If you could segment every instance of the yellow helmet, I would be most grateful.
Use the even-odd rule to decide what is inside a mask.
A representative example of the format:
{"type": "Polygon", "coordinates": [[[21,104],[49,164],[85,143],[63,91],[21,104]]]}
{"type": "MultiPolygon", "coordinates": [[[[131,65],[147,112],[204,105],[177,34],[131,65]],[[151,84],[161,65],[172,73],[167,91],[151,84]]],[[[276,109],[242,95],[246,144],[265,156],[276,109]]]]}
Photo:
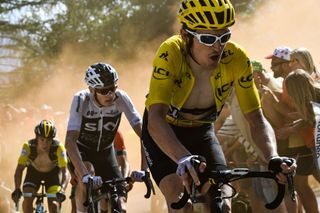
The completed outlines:
{"type": "Polygon", "coordinates": [[[194,30],[216,30],[225,28],[231,26],[235,23],[235,12],[233,6],[229,0],[182,0],[180,4],[180,8],[178,14],[178,18],[181,23],[186,25],[189,29],[194,30]]]}

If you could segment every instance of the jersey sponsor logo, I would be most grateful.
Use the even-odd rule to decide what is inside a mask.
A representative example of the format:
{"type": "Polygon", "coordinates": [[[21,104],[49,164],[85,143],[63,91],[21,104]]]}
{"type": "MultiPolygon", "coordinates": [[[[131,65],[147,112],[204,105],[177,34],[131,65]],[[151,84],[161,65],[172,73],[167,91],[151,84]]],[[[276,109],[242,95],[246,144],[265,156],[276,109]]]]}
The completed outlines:
{"type": "Polygon", "coordinates": [[[169,110],[168,115],[176,119],[178,118],[179,114],[179,109],[172,105],[169,105],[169,110]]]}
{"type": "Polygon", "coordinates": [[[163,80],[168,79],[169,73],[169,72],[162,68],[154,67],[153,74],[153,78],[154,78],[158,80],[163,80]]]}
{"type": "Polygon", "coordinates": [[[21,152],[21,156],[26,156],[27,155],[27,151],[24,147],[21,152]]]}
{"type": "Polygon", "coordinates": [[[225,96],[226,93],[230,93],[228,92],[231,91],[233,85],[233,81],[229,83],[227,83],[225,84],[220,87],[216,88],[215,94],[216,98],[220,101],[222,101],[224,96],[225,96]]]}
{"type": "Polygon", "coordinates": [[[86,131],[97,131],[97,123],[85,123],[84,128],[86,131]]]}
{"type": "Polygon", "coordinates": [[[242,76],[239,80],[238,78],[238,84],[243,88],[251,88],[253,84],[253,76],[254,75],[250,74],[246,76],[242,76]]]}
{"type": "Polygon", "coordinates": [[[247,60],[247,66],[250,67],[251,65],[251,63],[248,57],[247,60]]]}
{"type": "Polygon", "coordinates": [[[64,158],[66,157],[66,154],[63,150],[61,153],[61,157],[64,158]]]}
{"type": "Polygon", "coordinates": [[[181,88],[182,80],[180,79],[176,79],[174,82],[176,86],[179,86],[177,87],[181,88]]]}
{"type": "Polygon", "coordinates": [[[88,121],[84,123],[84,129],[85,131],[94,132],[98,131],[102,129],[104,129],[108,131],[113,131],[117,129],[117,125],[118,126],[121,119],[117,116],[115,120],[111,120],[105,123],[104,123],[102,127],[99,125],[101,125],[99,121],[100,120],[96,120],[96,122],[88,122],[88,121]]]}
{"type": "Polygon", "coordinates": [[[116,123],[112,122],[107,122],[107,123],[103,125],[104,129],[108,130],[109,131],[115,131],[117,129],[118,125],[119,121],[120,123],[120,118],[116,123]]]}
{"type": "Polygon", "coordinates": [[[89,116],[97,115],[99,113],[91,110],[88,111],[87,111],[86,115],[89,116]]]}
{"type": "Polygon", "coordinates": [[[231,50],[224,50],[221,57],[221,63],[223,64],[227,64],[231,62],[232,58],[231,56],[235,55],[234,54],[231,50]]]}
{"type": "Polygon", "coordinates": [[[215,77],[215,80],[218,80],[221,76],[221,72],[218,72],[215,77]]]}
{"type": "Polygon", "coordinates": [[[168,51],[164,52],[166,53],[161,53],[159,57],[160,58],[166,60],[164,61],[168,61],[168,51]]]}

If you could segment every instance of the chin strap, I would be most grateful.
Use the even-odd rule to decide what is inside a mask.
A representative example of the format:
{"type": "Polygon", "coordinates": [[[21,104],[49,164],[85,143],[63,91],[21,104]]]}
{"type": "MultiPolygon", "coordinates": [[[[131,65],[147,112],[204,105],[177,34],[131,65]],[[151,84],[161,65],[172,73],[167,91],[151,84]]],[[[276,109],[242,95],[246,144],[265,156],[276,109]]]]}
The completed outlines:
{"type": "Polygon", "coordinates": [[[193,55],[190,51],[190,54],[189,54],[192,59],[193,60],[199,65],[201,66],[200,62],[199,64],[198,62],[193,56],[193,55]]]}
{"type": "Polygon", "coordinates": [[[197,63],[197,64],[201,66],[199,62],[198,64],[198,62],[194,57],[191,51],[191,46],[190,42],[187,46],[187,54],[191,57],[193,61],[197,63]]]}
{"type": "Polygon", "coordinates": [[[102,107],[103,106],[98,99],[97,96],[96,92],[94,90],[94,98],[97,103],[99,106],[100,107],[102,107]]]}

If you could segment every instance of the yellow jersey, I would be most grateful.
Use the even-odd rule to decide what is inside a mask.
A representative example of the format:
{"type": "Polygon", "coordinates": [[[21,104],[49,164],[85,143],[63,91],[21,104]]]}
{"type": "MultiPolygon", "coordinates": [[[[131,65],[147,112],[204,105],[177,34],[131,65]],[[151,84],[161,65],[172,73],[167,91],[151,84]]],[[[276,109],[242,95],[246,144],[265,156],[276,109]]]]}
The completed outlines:
{"type": "MultiPolygon", "coordinates": [[[[192,90],[195,83],[195,78],[190,67],[187,63],[186,58],[187,54],[186,49],[186,44],[179,34],[171,37],[162,43],[157,52],[153,62],[153,70],[149,89],[149,93],[147,97],[146,104],[147,109],[154,104],[165,104],[169,105],[170,110],[167,116],[167,120],[171,123],[179,125],[179,112],[188,98],[192,90]]],[[[234,87],[237,98],[238,98],[240,106],[243,113],[251,112],[261,107],[259,96],[253,80],[252,70],[252,66],[248,57],[244,49],[237,44],[230,41],[225,46],[220,62],[210,78],[214,100],[218,114],[221,110],[226,99],[231,93],[234,87]]],[[[214,120],[203,120],[204,123],[213,122],[214,120]]],[[[189,121],[195,123],[195,121],[189,121]]]]}
{"type": "MultiPolygon", "coordinates": [[[[60,168],[66,167],[68,162],[65,148],[62,143],[58,142],[57,140],[53,140],[52,147],[51,145],[50,150],[48,154],[50,159],[52,162],[52,164],[55,164],[60,168]]],[[[31,162],[35,160],[37,156],[35,138],[24,143],[22,149],[21,153],[19,157],[18,162],[19,165],[28,166],[31,162]]]]}

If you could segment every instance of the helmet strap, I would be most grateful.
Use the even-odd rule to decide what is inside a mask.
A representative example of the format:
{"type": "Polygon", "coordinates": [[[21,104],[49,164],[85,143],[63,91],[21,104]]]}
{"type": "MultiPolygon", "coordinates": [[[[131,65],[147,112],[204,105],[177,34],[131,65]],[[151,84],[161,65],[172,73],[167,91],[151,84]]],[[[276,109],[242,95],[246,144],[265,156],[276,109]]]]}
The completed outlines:
{"type": "MultiPolygon", "coordinates": [[[[188,56],[189,54],[193,61],[194,61],[199,65],[200,65],[198,61],[195,58],[191,51],[192,45],[193,47],[193,42],[194,36],[189,34],[190,33],[187,33],[186,37],[187,35],[186,49],[188,56]]],[[[193,30],[188,28],[185,24],[183,24],[182,29],[185,29],[183,30],[187,29],[191,31],[193,31],[193,30]]]]}
{"type": "MultiPolygon", "coordinates": [[[[187,49],[188,53],[194,62],[195,61],[198,65],[202,66],[200,64],[194,57],[190,50],[188,50],[187,49]]],[[[188,47],[188,49],[189,49],[189,48],[188,47]]]]}
{"type": "Polygon", "coordinates": [[[100,107],[104,106],[100,103],[100,102],[97,97],[96,91],[94,91],[94,98],[96,102],[99,106],[100,107]]]}

